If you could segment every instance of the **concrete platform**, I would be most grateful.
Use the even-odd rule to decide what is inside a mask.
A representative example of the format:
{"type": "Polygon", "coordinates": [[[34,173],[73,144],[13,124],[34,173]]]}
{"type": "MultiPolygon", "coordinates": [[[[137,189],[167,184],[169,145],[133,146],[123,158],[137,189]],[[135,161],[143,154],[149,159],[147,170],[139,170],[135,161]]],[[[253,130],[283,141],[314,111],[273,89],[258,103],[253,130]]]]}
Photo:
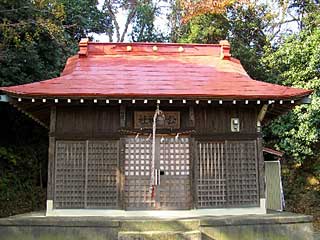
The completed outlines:
{"type": "Polygon", "coordinates": [[[275,239],[306,240],[313,240],[312,217],[308,216],[290,213],[274,213],[262,215],[226,216],[208,216],[192,218],[185,218],[181,217],[171,218],[143,217],[119,217],[115,218],[107,217],[46,217],[44,213],[33,213],[9,217],[0,219],[0,240],[7,240],[19,239],[28,240],[49,240],[53,239],[66,240],[109,240],[113,239],[130,240],[144,240],[148,239],[167,240],[175,240],[179,239],[190,240],[198,240],[202,239],[209,240],[271,240],[275,239]]]}

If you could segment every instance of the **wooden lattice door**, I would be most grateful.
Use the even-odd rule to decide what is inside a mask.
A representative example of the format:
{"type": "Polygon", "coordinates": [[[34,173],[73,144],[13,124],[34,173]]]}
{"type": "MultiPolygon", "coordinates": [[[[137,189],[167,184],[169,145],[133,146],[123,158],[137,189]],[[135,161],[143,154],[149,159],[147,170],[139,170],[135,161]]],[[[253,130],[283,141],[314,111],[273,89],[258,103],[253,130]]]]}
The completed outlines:
{"type": "Polygon", "coordinates": [[[157,183],[155,187],[155,193],[153,199],[150,192],[151,170],[152,146],[152,139],[141,137],[137,138],[133,137],[127,137],[125,147],[125,197],[126,209],[187,209],[191,207],[190,180],[190,170],[189,139],[186,137],[181,137],[177,139],[174,137],[156,137],[156,150],[155,163],[157,183]]]}

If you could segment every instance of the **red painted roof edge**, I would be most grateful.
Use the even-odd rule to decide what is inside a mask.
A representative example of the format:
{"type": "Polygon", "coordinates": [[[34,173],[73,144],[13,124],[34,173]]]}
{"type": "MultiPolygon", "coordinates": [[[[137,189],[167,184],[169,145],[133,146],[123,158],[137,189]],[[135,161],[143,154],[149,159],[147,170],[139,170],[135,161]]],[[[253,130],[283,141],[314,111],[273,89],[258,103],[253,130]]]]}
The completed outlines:
{"type": "Polygon", "coordinates": [[[81,97],[88,98],[120,98],[124,99],[126,98],[130,99],[135,98],[146,99],[144,98],[165,99],[169,98],[176,99],[184,99],[189,100],[187,99],[220,100],[230,101],[235,100],[298,100],[308,96],[314,91],[310,90],[306,90],[298,94],[290,94],[278,96],[272,95],[250,95],[252,96],[244,95],[220,95],[200,94],[202,95],[196,94],[161,94],[161,97],[157,94],[120,94],[122,95],[116,94],[84,94],[78,93],[60,94],[42,93],[32,94],[10,90],[10,87],[2,87],[0,90],[6,93],[9,93],[13,95],[25,97],[59,97],[66,98],[70,97],[81,98],[81,97]]]}
{"type": "Polygon", "coordinates": [[[281,157],[284,155],[284,152],[275,150],[276,149],[266,148],[268,147],[263,147],[263,152],[265,152],[276,156],[281,157]]]}

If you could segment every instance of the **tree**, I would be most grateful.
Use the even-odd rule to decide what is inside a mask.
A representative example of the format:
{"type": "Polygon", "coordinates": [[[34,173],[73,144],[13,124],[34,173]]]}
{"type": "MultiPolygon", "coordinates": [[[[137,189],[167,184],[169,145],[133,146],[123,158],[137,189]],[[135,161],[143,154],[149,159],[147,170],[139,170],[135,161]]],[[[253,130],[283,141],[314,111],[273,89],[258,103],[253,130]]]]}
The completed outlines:
{"type": "Polygon", "coordinates": [[[251,77],[259,79],[265,79],[264,70],[260,64],[260,60],[264,53],[264,47],[270,45],[268,38],[267,32],[273,19],[273,16],[267,6],[260,4],[255,4],[243,5],[244,4],[230,6],[225,13],[215,14],[208,13],[201,15],[195,17],[182,27],[179,42],[202,43],[217,43],[219,40],[228,39],[231,44],[232,55],[240,60],[251,77]]]}
{"type": "Polygon", "coordinates": [[[98,0],[58,0],[59,3],[62,4],[65,12],[65,17],[63,21],[64,28],[68,34],[77,44],[81,38],[87,37],[89,33],[111,33],[112,31],[111,17],[106,13],[98,9],[98,0]]]}
{"type": "Polygon", "coordinates": [[[303,105],[296,107],[293,111],[272,123],[270,127],[272,134],[277,140],[276,146],[280,149],[285,151],[295,161],[301,163],[310,158],[318,158],[320,155],[319,147],[320,133],[320,81],[319,77],[320,71],[320,51],[319,47],[320,41],[320,28],[312,29],[307,29],[296,35],[290,37],[279,47],[275,50],[270,49],[263,60],[269,75],[269,81],[286,85],[314,90],[312,97],[312,101],[310,105],[303,105]]]}
{"type": "Polygon", "coordinates": [[[262,80],[266,80],[265,70],[261,62],[261,58],[264,56],[265,48],[270,47],[271,43],[268,36],[269,29],[274,20],[274,16],[268,6],[263,4],[251,4],[249,5],[233,6],[228,9],[228,19],[229,23],[228,36],[231,46],[232,55],[240,60],[242,64],[251,77],[255,79],[262,80]]]}
{"type": "Polygon", "coordinates": [[[161,9],[159,6],[160,1],[145,1],[138,4],[136,9],[136,13],[132,21],[131,26],[132,24],[132,29],[129,34],[133,42],[161,42],[166,41],[167,38],[161,32],[156,29],[155,23],[155,19],[160,13],[161,9]]]}
{"type": "Polygon", "coordinates": [[[180,0],[179,3],[180,4],[183,11],[182,21],[186,23],[187,22],[193,18],[201,15],[208,14],[220,14],[226,12],[227,8],[232,5],[236,5],[234,4],[240,5],[243,3],[247,3],[250,1],[242,0],[237,0],[239,1],[231,0],[195,0],[197,1],[191,0],[180,0]]]}
{"type": "MultiPolygon", "coordinates": [[[[100,32],[99,22],[103,22],[102,15],[97,12],[95,1],[32,0],[0,0],[0,86],[14,85],[32,82],[57,77],[64,66],[67,57],[75,53],[78,39],[92,31],[100,32]]],[[[0,103],[0,213],[0,217],[40,209],[44,209],[45,205],[48,135],[47,131],[23,114],[4,103],[0,103]]]]}
{"type": "Polygon", "coordinates": [[[116,37],[115,42],[123,42],[129,35],[133,41],[162,41],[166,38],[156,29],[154,24],[155,18],[160,12],[160,4],[167,1],[163,0],[158,1],[152,0],[137,0],[133,1],[123,0],[105,0],[103,7],[104,11],[110,16],[113,29],[113,31],[109,33],[109,41],[112,42],[114,41],[113,37],[114,33],[116,37]],[[119,17],[120,13],[122,18],[125,17],[123,28],[121,28],[119,17]],[[132,30],[129,30],[131,26],[132,30]]]}
{"type": "Polygon", "coordinates": [[[37,80],[49,78],[56,76],[59,72],[67,56],[65,56],[67,43],[64,32],[62,22],[64,18],[64,11],[62,5],[53,0],[39,1],[29,1],[15,0],[13,1],[2,1],[0,13],[0,66],[0,85],[20,84],[37,80]]]}
{"type": "MultiPolygon", "coordinates": [[[[262,60],[265,66],[266,72],[269,76],[268,81],[291,86],[310,89],[314,90],[310,104],[298,106],[292,111],[278,119],[270,123],[264,131],[266,143],[285,152],[285,156],[282,162],[284,187],[287,209],[291,211],[314,215],[315,229],[320,229],[320,214],[319,205],[320,193],[319,189],[320,183],[320,78],[320,29],[316,24],[320,19],[319,15],[313,14],[318,11],[316,9],[314,13],[310,12],[307,17],[311,16],[315,21],[310,24],[305,24],[300,32],[285,38],[283,42],[275,47],[269,48],[262,60]]],[[[302,22],[307,23],[307,20],[302,19],[302,22]]]]}

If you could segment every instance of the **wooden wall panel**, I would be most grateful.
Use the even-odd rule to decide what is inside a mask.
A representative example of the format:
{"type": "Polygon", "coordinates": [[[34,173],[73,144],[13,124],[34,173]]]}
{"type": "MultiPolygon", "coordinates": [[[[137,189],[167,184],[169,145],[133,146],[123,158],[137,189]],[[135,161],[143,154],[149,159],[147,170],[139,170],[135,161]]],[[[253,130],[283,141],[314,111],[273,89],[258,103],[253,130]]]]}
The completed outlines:
{"type": "Polygon", "coordinates": [[[199,106],[195,108],[195,129],[198,134],[203,134],[226,133],[235,134],[248,133],[256,133],[257,109],[254,107],[238,107],[236,108],[232,106],[217,107],[217,106],[199,106]],[[240,122],[240,133],[231,133],[231,118],[239,118],[240,122]]]}
{"type": "Polygon", "coordinates": [[[117,133],[120,127],[120,119],[119,107],[115,107],[89,106],[74,106],[70,107],[66,106],[67,107],[57,107],[57,118],[56,135],[61,136],[82,136],[91,138],[95,136],[99,136],[112,133],[117,133]]]}

